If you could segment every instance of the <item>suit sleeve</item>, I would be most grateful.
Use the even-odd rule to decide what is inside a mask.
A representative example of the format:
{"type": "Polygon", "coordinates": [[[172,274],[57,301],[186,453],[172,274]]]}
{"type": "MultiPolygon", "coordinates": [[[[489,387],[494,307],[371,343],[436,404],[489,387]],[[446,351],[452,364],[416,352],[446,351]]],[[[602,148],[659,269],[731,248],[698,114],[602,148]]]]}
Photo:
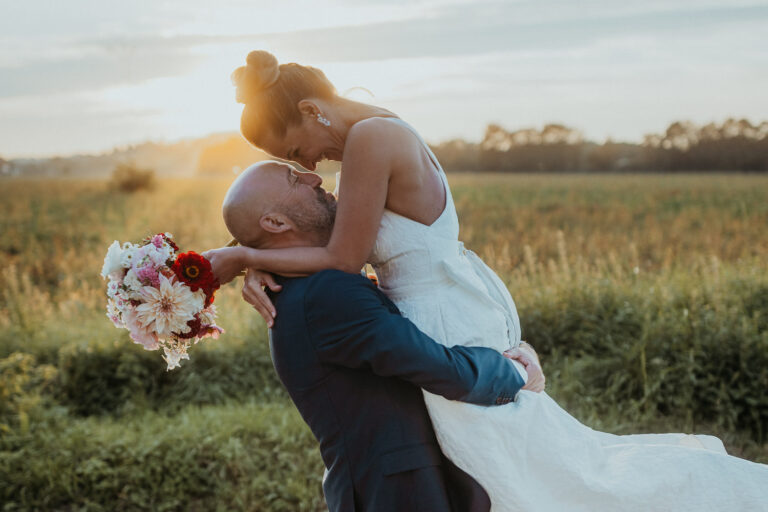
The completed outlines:
{"type": "Polygon", "coordinates": [[[362,276],[335,271],[326,271],[312,281],[305,294],[305,312],[307,327],[315,345],[318,357],[324,363],[353,368],[368,368],[378,375],[404,379],[430,392],[449,399],[484,405],[504,404],[510,402],[525,383],[511,362],[494,350],[483,347],[443,346],[422,332],[411,322],[399,314],[370,282],[362,276]]]}

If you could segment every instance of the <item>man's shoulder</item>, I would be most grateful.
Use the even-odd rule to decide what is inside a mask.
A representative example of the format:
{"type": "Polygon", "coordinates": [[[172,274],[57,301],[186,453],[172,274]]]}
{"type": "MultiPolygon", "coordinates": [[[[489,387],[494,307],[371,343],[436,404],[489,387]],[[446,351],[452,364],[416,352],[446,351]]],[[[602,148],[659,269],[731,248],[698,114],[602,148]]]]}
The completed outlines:
{"type": "Polygon", "coordinates": [[[367,277],[336,270],[325,270],[306,277],[282,279],[283,290],[275,293],[269,291],[278,313],[273,329],[273,334],[282,336],[293,332],[300,327],[313,333],[315,339],[322,339],[327,333],[328,328],[336,329],[354,322],[364,322],[372,316],[379,315],[386,309],[386,300],[367,277]]]}
{"type": "Polygon", "coordinates": [[[283,289],[276,293],[269,292],[278,311],[278,317],[287,315],[296,319],[298,314],[308,325],[349,322],[352,318],[360,321],[386,311],[397,312],[397,308],[389,301],[367,277],[337,270],[325,270],[306,277],[292,278],[282,281],[283,289]]]}
{"type": "Polygon", "coordinates": [[[305,277],[282,279],[283,290],[277,293],[268,292],[273,301],[290,302],[294,303],[299,301],[310,306],[320,306],[344,301],[350,299],[350,295],[355,296],[372,292],[376,288],[369,279],[359,274],[349,273],[333,269],[327,269],[305,277]]]}
{"type": "Polygon", "coordinates": [[[328,269],[316,273],[305,278],[304,288],[305,290],[305,302],[309,303],[318,302],[324,302],[329,300],[338,301],[350,298],[350,294],[354,295],[375,289],[369,279],[358,273],[350,273],[333,269],[328,269]]]}
{"type": "Polygon", "coordinates": [[[306,277],[306,281],[311,284],[318,283],[336,282],[337,281],[353,283],[351,282],[358,282],[362,279],[364,279],[361,273],[350,273],[334,269],[327,269],[315,273],[306,277]]]}

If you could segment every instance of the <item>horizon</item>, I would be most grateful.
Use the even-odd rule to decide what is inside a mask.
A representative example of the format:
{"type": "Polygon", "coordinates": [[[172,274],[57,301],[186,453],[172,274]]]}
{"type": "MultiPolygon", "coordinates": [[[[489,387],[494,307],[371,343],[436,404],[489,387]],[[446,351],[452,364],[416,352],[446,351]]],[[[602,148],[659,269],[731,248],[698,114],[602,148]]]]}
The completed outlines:
{"type": "Polygon", "coordinates": [[[0,157],[7,159],[99,154],[148,142],[170,144],[222,133],[238,133],[240,111],[228,76],[253,48],[270,50],[282,62],[294,61],[322,68],[341,93],[354,88],[350,97],[394,110],[434,143],[456,138],[477,142],[491,122],[510,130],[556,123],[581,131],[587,140],[640,143],[644,134],[661,133],[672,121],[721,122],[730,117],[760,122],[768,118],[768,54],[763,50],[762,34],[768,23],[768,1],[650,1],[640,5],[614,5],[606,0],[595,0],[575,5],[566,1],[433,0],[424,2],[324,0],[257,6],[229,0],[210,10],[203,1],[132,4],[79,0],[63,5],[37,0],[0,7],[3,48],[0,52],[0,157]],[[274,22],[290,15],[290,23],[274,22]]]}
{"type": "MultiPolygon", "coordinates": [[[[59,153],[48,154],[12,156],[7,158],[1,153],[0,157],[8,161],[43,160],[59,158],[68,158],[101,156],[128,150],[150,144],[170,146],[187,142],[193,142],[209,138],[220,137],[239,137],[247,144],[252,147],[242,136],[238,131],[219,131],[201,135],[187,136],[169,140],[151,139],[121,144],[99,150],[88,152],[76,152],[63,154],[59,153]]],[[[636,145],[642,145],[643,140],[621,140],[609,136],[602,140],[598,140],[584,135],[583,142],[587,143],[604,144],[609,141],[613,143],[636,145]]],[[[538,126],[525,126],[515,127],[501,126],[507,130],[513,132],[517,130],[533,129],[538,130],[544,128],[545,124],[538,126]]],[[[686,122],[691,120],[680,119],[667,122],[662,128],[646,135],[657,134],[663,134],[669,125],[676,122],[686,122]]],[[[757,125],[768,121],[768,119],[732,118],[738,120],[745,119],[752,124],[757,125]]],[[[427,141],[430,146],[439,145],[454,139],[445,139],[443,140],[427,141]]],[[[471,139],[460,138],[469,143],[477,144],[481,142],[481,138],[471,139]]],[[[727,119],[713,120],[711,122],[718,126],[722,125],[727,119]]],[[[547,124],[564,124],[553,121],[547,124]]],[[[567,128],[573,127],[563,125],[567,128]]],[[[260,151],[257,147],[253,149],[260,151]]],[[[487,123],[487,126],[493,123],[487,123]]]]}

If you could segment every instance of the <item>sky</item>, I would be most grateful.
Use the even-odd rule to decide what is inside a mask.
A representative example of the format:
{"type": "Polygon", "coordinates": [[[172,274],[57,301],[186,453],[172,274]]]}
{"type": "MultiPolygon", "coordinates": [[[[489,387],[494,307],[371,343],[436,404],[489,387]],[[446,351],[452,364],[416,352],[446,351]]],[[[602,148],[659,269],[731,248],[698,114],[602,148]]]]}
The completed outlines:
{"type": "Polygon", "coordinates": [[[478,141],[491,121],[511,130],[559,122],[582,131],[591,140],[611,139],[639,142],[644,134],[662,132],[671,121],[720,122],[731,116],[759,121],[768,119],[768,1],[648,0],[639,3],[616,0],[283,0],[277,1],[241,0],[0,0],[0,158],[15,158],[104,152],[114,147],[150,141],[170,141],[238,130],[242,105],[236,104],[230,74],[254,48],[272,51],[281,62],[297,62],[322,68],[341,94],[395,111],[433,143],[457,137],[478,141]]]}

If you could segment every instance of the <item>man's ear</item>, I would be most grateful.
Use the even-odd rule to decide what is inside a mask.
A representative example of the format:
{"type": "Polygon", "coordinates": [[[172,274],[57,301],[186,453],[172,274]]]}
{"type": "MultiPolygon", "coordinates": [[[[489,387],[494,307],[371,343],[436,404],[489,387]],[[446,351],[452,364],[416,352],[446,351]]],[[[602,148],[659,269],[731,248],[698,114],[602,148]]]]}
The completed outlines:
{"type": "Polygon", "coordinates": [[[273,213],[264,214],[259,221],[260,227],[265,231],[274,234],[282,233],[294,229],[293,223],[284,215],[280,213],[273,213]]]}

